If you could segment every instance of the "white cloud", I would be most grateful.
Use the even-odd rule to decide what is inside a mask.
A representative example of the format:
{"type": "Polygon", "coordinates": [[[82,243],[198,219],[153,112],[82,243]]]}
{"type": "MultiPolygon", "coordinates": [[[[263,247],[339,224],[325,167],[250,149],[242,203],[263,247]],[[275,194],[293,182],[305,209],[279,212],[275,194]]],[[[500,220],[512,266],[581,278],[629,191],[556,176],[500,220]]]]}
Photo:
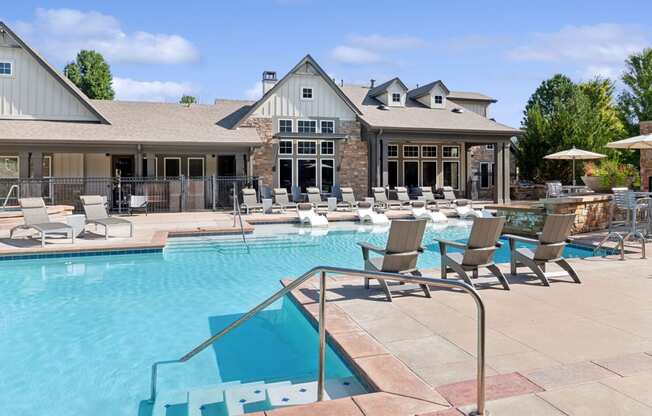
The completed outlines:
{"type": "Polygon", "coordinates": [[[381,62],[382,58],[378,53],[362,48],[353,47],[344,45],[341,45],[334,48],[331,52],[331,57],[337,61],[349,64],[369,64],[381,62]]]}
{"type": "Polygon", "coordinates": [[[116,62],[156,64],[174,64],[192,62],[199,60],[199,52],[192,43],[179,35],[152,33],[140,31],[127,33],[122,29],[120,23],[115,17],[93,11],[87,12],[71,9],[37,9],[34,22],[19,22],[19,32],[30,38],[31,42],[44,51],[54,60],[63,61],[72,60],[80,49],[93,49],[103,54],[109,63],[116,62]]]}
{"type": "Polygon", "coordinates": [[[606,23],[586,26],[567,26],[556,32],[535,34],[529,44],[517,47],[508,52],[508,57],[515,60],[532,61],[578,62],[593,65],[609,63],[621,63],[630,53],[641,51],[648,43],[644,35],[638,27],[606,23]]]}
{"type": "Polygon", "coordinates": [[[262,96],[262,81],[257,81],[252,87],[248,89],[244,92],[246,99],[251,100],[257,100],[261,98],[262,96]]]}
{"type": "Polygon", "coordinates": [[[619,78],[622,71],[622,67],[618,66],[602,65],[591,65],[581,71],[580,76],[583,79],[589,80],[597,77],[604,78],[615,79],[619,78]]]}
{"type": "Polygon", "coordinates": [[[407,36],[385,36],[377,34],[373,34],[369,35],[349,35],[349,43],[364,49],[375,51],[382,51],[401,50],[419,48],[425,46],[425,42],[421,39],[417,37],[407,36]]]}
{"type": "Polygon", "coordinates": [[[113,77],[113,86],[118,100],[147,101],[163,102],[176,101],[184,94],[192,94],[197,91],[192,84],[185,82],[157,81],[139,81],[128,78],[123,78],[113,77]]]}

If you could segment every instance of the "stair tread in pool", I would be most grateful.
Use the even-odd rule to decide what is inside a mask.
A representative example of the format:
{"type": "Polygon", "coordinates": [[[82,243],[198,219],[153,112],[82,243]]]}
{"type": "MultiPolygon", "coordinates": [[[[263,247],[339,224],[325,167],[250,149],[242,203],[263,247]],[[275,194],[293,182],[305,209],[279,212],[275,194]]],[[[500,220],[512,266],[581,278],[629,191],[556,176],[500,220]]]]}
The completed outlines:
{"type": "MultiPolygon", "coordinates": [[[[317,401],[317,393],[318,383],[315,381],[312,382],[302,383],[285,386],[271,387],[267,389],[267,395],[270,405],[274,407],[280,407],[293,405],[308,404],[317,401]]],[[[325,381],[325,400],[331,400],[364,393],[365,391],[361,384],[351,376],[347,378],[333,379],[329,379],[325,381]]]]}
{"type": "Polygon", "coordinates": [[[166,416],[167,412],[167,408],[172,405],[184,404],[188,402],[188,391],[183,391],[178,390],[176,391],[167,391],[161,392],[157,395],[152,414],[152,416],[166,416]]]}
{"type": "Polygon", "coordinates": [[[213,386],[190,390],[188,393],[188,416],[202,416],[202,407],[209,404],[219,403],[224,402],[224,391],[229,388],[240,385],[240,381],[235,381],[233,382],[226,382],[213,386]]]}

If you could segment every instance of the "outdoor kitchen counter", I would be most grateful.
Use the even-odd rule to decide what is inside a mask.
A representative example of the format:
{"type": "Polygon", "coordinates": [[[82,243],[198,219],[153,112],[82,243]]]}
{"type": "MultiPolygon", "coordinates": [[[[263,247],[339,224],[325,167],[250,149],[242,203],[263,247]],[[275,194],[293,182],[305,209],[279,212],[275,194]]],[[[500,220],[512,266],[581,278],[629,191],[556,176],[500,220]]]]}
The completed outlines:
{"type": "Polygon", "coordinates": [[[572,233],[577,234],[600,230],[607,228],[611,194],[591,194],[593,195],[572,196],[544,199],[534,202],[518,202],[507,204],[501,204],[486,206],[497,211],[497,215],[506,217],[504,232],[525,235],[533,235],[542,230],[546,215],[551,214],[576,214],[572,233]]]}

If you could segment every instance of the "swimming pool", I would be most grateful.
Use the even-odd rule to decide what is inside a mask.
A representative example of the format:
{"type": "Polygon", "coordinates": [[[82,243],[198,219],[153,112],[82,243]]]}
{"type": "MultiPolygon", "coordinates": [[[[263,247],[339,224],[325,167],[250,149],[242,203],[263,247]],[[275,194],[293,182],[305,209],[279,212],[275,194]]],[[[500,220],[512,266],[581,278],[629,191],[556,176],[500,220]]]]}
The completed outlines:
{"type": "MultiPolygon", "coordinates": [[[[0,261],[0,358],[0,408],[3,414],[76,415],[147,415],[147,407],[142,401],[148,398],[150,365],[155,361],[178,358],[280,288],[279,279],[300,274],[317,265],[328,265],[361,268],[362,264],[358,240],[383,245],[387,235],[385,230],[336,225],[324,236],[285,226],[259,226],[246,248],[238,236],[173,238],[162,253],[0,261]]],[[[227,382],[302,382],[316,379],[317,336],[314,329],[289,300],[275,304],[255,319],[236,330],[185,364],[162,369],[159,378],[159,392],[227,382]]],[[[438,267],[438,248],[430,242],[435,236],[459,240],[469,234],[469,224],[459,223],[441,230],[429,229],[424,240],[427,250],[419,261],[422,268],[438,267]]],[[[335,353],[329,349],[327,356],[327,379],[350,378],[352,373],[335,353]]],[[[565,255],[574,257],[592,255],[590,250],[570,246],[565,255]]],[[[251,411],[260,409],[253,404],[243,410],[251,411]]],[[[499,261],[508,259],[500,252],[499,261]]]]}

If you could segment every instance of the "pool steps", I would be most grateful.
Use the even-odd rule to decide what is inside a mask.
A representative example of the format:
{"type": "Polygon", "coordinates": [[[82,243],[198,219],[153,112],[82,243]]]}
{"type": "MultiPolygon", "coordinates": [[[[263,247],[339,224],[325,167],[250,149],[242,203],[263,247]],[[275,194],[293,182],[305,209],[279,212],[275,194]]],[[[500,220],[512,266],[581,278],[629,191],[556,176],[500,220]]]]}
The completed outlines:
{"type": "MultiPolygon", "coordinates": [[[[288,381],[266,383],[261,381],[246,383],[235,381],[222,383],[217,385],[193,389],[186,391],[163,391],[159,393],[153,407],[152,416],[167,416],[168,410],[172,406],[176,407],[174,414],[179,414],[179,407],[186,407],[188,416],[203,416],[206,405],[218,405],[219,409],[217,413],[221,416],[232,416],[243,415],[246,411],[267,410],[275,408],[311,403],[316,401],[317,395],[317,381],[293,384],[288,381]]],[[[330,400],[365,393],[363,386],[353,377],[325,380],[325,399],[330,400]]]]}

